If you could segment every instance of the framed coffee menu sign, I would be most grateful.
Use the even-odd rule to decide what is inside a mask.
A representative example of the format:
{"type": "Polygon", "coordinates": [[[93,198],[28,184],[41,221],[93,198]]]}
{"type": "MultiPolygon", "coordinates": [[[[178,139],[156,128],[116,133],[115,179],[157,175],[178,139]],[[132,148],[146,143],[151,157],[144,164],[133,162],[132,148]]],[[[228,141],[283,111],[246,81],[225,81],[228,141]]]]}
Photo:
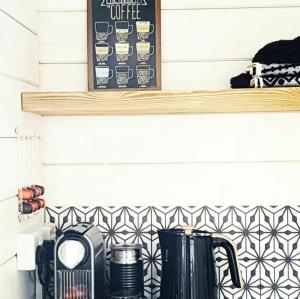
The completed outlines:
{"type": "Polygon", "coordinates": [[[160,24],[160,0],[88,0],[88,64],[89,90],[134,89],[161,89],[161,57],[160,24]]]}

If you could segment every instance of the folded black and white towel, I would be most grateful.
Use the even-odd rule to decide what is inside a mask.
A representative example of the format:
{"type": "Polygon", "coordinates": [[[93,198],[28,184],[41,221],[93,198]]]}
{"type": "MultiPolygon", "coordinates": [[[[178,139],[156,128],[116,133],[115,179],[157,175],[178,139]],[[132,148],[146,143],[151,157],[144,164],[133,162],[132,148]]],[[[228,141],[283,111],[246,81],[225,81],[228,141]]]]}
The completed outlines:
{"type": "Polygon", "coordinates": [[[250,87],[258,88],[277,87],[295,87],[300,86],[300,71],[299,73],[293,74],[287,74],[271,75],[267,75],[257,76],[253,77],[250,83],[250,87]]]}
{"type": "Polygon", "coordinates": [[[247,72],[231,79],[231,88],[255,88],[278,87],[295,87],[300,86],[300,63],[275,64],[267,64],[253,63],[248,67],[247,72]]]}
{"type": "Polygon", "coordinates": [[[283,87],[300,86],[299,76],[300,78],[300,36],[292,40],[282,40],[273,42],[268,44],[258,51],[254,57],[251,64],[245,73],[243,73],[231,79],[231,88],[268,87],[283,87]]]}
{"type": "Polygon", "coordinates": [[[248,68],[248,70],[251,76],[273,75],[281,75],[288,74],[293,75],[299,73],[300,73],[300,63],[294,63],[278,64],[276,63],[270,64],[252,63],[248,68]]]}

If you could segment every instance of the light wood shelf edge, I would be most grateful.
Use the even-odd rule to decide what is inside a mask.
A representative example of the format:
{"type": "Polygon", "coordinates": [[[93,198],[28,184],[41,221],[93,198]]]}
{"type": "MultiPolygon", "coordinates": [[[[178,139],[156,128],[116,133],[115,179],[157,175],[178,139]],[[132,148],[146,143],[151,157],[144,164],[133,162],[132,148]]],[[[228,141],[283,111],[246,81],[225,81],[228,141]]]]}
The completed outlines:
{"type": "Polygon", "coordinates": [[[180,92],[176,91],[114,91],[92,92],[44,92],[22,93],[22,107],[24,112],[30,112],[46,116],[83,115],[136,115],[159,114],[187,114],[210,113],[264,112],[300,111],[300,88],[270,88],[266,89],[237,89],[213,91],[184,91],[180,92]]]}

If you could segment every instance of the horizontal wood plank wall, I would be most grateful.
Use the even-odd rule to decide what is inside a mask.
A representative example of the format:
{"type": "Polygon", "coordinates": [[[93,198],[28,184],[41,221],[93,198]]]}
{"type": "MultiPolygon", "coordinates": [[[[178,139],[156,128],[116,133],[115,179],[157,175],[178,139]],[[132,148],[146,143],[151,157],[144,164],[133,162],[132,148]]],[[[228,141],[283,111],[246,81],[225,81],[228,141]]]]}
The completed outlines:
{"type": "MultiPolygon", "coordinates": [[[[1,245],[0,264],[0,272],[2,263],[3,264],[16,254],[17,246],[17,233],[28,233],[33,232],[39,229],[43,222],[43,213],[40,213],[25,222],[19,223],[18,218],[18,203],[16,197],[12,197],[8,199],[0,201],[0,215],[2,224],[0,228],[1,245]]],[[[22,297],[17,299],[23,299],[22,297]]]]}
{"type": "Polygon", "coordinates": [[[18,291],[18,289],[16,286],[18,282],[18,274],[16,270],[16,257],[12,257],[8,262],[1,266],[0,267],[0,279],[1,295],[4,298],[16,299],[20,299],[18,291]]]}
{"type": "MultiPolygon", "coordinates": [[[[300,7],[278,8],[244,9],[239,10],[229,9],[199,10],[166,10],[162,12],[162,62],[197,61],[250,60],[258,50],[268,42],[283,38],[287,39],[296,37],[299,33],[297,26],[300,7]],[[241,25],[244,29],[240,31],[241,25]],[[270,30],[264,28],[272,28],[270,30]]],[[[40,12],[40,45],[41,49],[40,58],[41,63],[87,63],[86,28],[86,12],[40,12]]]]}
{"type": "MultiPolygon", "coordinates": [[[[238,0],[240,1],[232,0],[191,0],[187,1],[175,0],[162,0],[162,10],[171,9],[203,9],[226,8],[233,8],[274,7],[291,7],[300,5],[300,0],[271,0],[273,1],[265,0],[238,0]]],[[[71,11],[86,10],[86,0],[39,0],[39,11],[71,11]]]]}
{"type": "Polygon", "coordinates": [[[16,238],[18,232],[33,231],[42,224],[41,215],[30,221],[19,224],[18,219],[18,205],[16,196],[19,185],[19,180],[18,176],[19,170],[18,159],[19,145],[17,141],[15,131],[15,127],[39,130],[41,117],[27,113],[21,112],[21,91],[35,91],[39,81],[39,58],[38,35],[37,0],[28,0],[24,1],[14,0],[0,0],[0,28],[2,42],[0,49],[0,165],[1,169],[0,182],[0,217],[1,221],[0,236],[1,243],[0,256],[0,280],[1,298],[17,299],[24,298],[32,298],[34,289],[33,280],[27,280],[27,273],[18,273],[16,266],[16,238]]]}
{"type": "Polygon", "coordinates": [[[16,21],[22,26],[28,29],[37,35],[38,31],[38,20],[36,14],[38,8],[38,4],[36,0],[28,0],[24,1],[16,0],[0,0],[0,10],[16,21]]]}
{"type": "Polygon", "coordinates": [[[15,127],[22,127],[24,123],[29,127],[38,128],[39,126],[40,120],[39,116],[27,113],[23,113],[20,108],[21,108],[21,100],[20,96],[23,91],[34,91],[38,89],[36,87],[29,84],[27,84],[22,81],[11,78],[6,75],[0,75],[0,118],[1,122],[0,131],[0,137],[15,137],[15,127]]]}
{"type": "Polygon", "coordinates": [[[45,172],[46,184],[52,186],[48,195],[52,200],[52,204],[60,206],[90,206],[99,205],[103,206],[120,205],[173,205],[214,205],[263,205],[270,203],[277,205],[292,203],[298,204],[300,188],[299,182],[300,162],[280,163],[274,162],[272,163],[207,163],[199,165],[194,164],[180,165],[113,165],[91,166],[87,165],[57,166],[46,167],[45,172]]]}
{"type": "Polygon", "coordinates": [[[0,183],[0,200],[4,200],[10,198],[11,198],[17,194],[17,189],[18,179],[18,162],[19,156],[17,139],[13,138],[0,138],[0,146],[1,152],[0,159],[0,163],[2,171],[0,183]]]}
{"type": "Polygon", "coordinates": [[[44,137],[43,148],[44,161],[48,164],[55,164],[124,163],[187,163],[226,162],[300,161],[300,143],[295,141],[300,140],[300,120],[299,113],[264,113],[259,115],[253,114],[226,114],[167,116],[157,116],[103,117],[57,117],[43,118],[43,133],[44,137]]]}
{"type": "MultiPolygon", "coordinates": [[[[43,134],[44,170],[52,205],[135,204],[202,204],[208,202],[215,204],[295,204],[299,193],[297,177],[300,173],[299,162],[299,113],[294,113],[263,114],[124,117],[57,117],[43,118],[43,134]],[[86,193],[86,184],[97,186],[97,193],[86,193]]],[[[255,0],[235,1],[231,0],[197,1],[162,0],[163,86],[164,90],[215,89],[229,88],[229,78],[244,71],[255,53],[266,43],[279,39],[295,38],[299,33],[297,22],[300,11],[300,1],[281,1],[255,0]]],[[[41,54],[41,91],[87,91],[86,64],[86,1],[44,0],[40,2],[41,54]]]]}
{"type": "Polygon", "coordinates": [[[38,62],[39,52],[38,39],[37,35],[32,32],[28,29],[17,22],[12,18],[6,14],[0,11],[0,23],[2,24],[1,33],[3,41],[0,48],[0,73],[29,84],[34,85],[38,85],[39,79],[38,62]]]}
{"type": "MultiPolygon", "coordinates": [[[[1,225],[0,229],[1,243],[0,265],[4,263],[16,254],[16,235],[18,232],[18,215],[17,211],[18,207],[17,199],[15,197],[7,200],[0,202],[0,211],[1,223],[6,225],[1,225]]],[[[1,266],[0,269],[1,272],[1,266]]],[[[9,298],[11,297],[6,297],[9,298]]]]}
{"type": "Polygon", "coordinates": [[[17,261],[16,257],[13,257],[0,267],[0,278],[1,298],[12,299],[30,299],[35,298],[35,287],[30,287],[35,279],[35,271],[29,272],[17,272],[16,269],[17,261]]]}
{"type": "MultiPolygon", "coordinates": [[[[250,61],[215,61],[213,62],[168,62],[162,63],[162,88],[165,90],[196,90],[200,87],[203,89],[213,90],[228,88],[230,87],[230,83],[229,79],[235,74],[242,72],[250,63],[250,61]],[[178,85],[178,74],[189,78],[182,80],[178,85]]],[[[40,72],[42,80],[39,90],[42,91],[87,91],[87,64],[82,63],[74,64],[40,64],[40,72]]]]}

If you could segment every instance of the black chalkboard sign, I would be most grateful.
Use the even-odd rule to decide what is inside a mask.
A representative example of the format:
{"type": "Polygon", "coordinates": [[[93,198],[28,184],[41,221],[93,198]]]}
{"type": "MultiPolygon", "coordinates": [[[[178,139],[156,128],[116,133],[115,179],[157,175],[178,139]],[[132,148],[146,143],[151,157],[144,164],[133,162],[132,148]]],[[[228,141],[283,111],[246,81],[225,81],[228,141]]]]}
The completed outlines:
{"type": "Polygon", "coordinates": [[[134,89],[161,89],[161,58],[160,23],[160,0],[88,0],[88,68],[89,90],[134,89]]]}

